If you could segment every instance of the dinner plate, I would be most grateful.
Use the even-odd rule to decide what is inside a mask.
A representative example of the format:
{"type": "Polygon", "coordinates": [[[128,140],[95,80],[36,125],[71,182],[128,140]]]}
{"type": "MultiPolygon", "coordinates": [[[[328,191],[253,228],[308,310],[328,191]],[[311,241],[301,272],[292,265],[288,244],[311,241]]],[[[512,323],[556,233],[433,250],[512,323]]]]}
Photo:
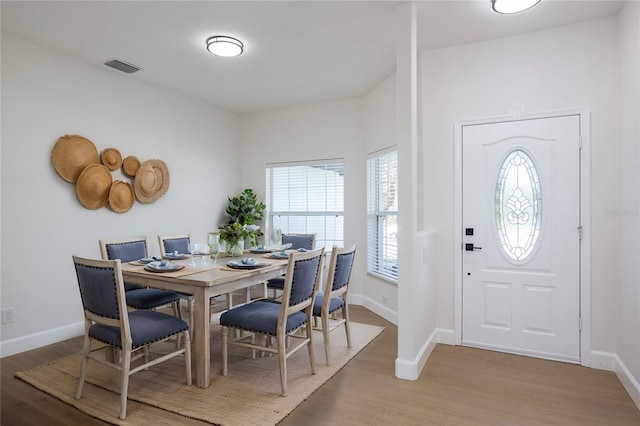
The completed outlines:
{"type": "Polygon", "coordinates": [[[144,269],[153,272],[171,272],[179,270],[184,268],[184,265],[180,265],[168,262],[159,262],[155,261],[157,262],[152,262],[146,265],[144,269]],[[164,263],[164,265],[161,264],[164,263]]]}
{"type": "Polygon", "coordinates": [[[277,259],[288,259],[289,255],[288,253],[283,255],[282,253],[278,252],[276,253],[272,253],[267,256],[267,257],[277,259]]]}
{"type": "Polygon", "coordinates": [[[273,251],[270,249],[262,248],[264,249],[249,249],[250,253],[261,254],[271,253],[273,251]]]}
{"type": "Polygon", "coordinates": [[[178,260],[187,258],[189,256],[186,254],[176,254],[178,255],[170,254],[166,254],[165,257],[166,259],[173,260],[178,260]]]}
{"type": "Polygon", "coordinates": [[[153,258],[144,258],[137,260],[141,263],[144,264],[148,264],[152,262],[159,261],[159,258],[155,257],[151,257],[153,258]]]}
{"type": "Polygon", "coordinates": [[[227,266],[234,269],[246,269],[250,270],[252,269],[256,269],[268,266],[268,264],[264,263],[258,262],[251,264],[244,264],[240,262],[232,261],[231,261],[227,263],[227,266]]]}

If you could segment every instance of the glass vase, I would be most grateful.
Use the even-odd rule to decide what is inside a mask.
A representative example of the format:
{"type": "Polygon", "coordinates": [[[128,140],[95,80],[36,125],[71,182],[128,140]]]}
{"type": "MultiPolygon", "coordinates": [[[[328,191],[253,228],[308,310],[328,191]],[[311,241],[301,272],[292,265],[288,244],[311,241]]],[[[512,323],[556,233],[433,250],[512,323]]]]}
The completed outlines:
{"type": "Polygon", "coordinates": [[[217,261],[217,258],[221,250],[219,238],[219,233],[217,232],[212,232],[208,233],[208,244],[210,248],[210,254],[211,258],[217,261]]]}
{"type": "Polygon", "coordinates": [[[227,244],[227,254],[230,256],[234,257],[238,257],[242,256],[244,247],[244,241],[240,240],[242,241],[239,241],[234,244],[227,244]]]}

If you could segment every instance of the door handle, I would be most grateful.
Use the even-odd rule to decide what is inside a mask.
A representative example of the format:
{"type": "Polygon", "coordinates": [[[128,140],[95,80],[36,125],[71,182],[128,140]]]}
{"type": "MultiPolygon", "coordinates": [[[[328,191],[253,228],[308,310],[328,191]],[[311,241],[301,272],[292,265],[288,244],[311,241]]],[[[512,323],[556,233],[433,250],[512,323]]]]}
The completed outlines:
{"type": "Polygon", "coordinates": [[[480,250],[483,248],[481,247],[474,246],[474,244],[472,243],[466,243],[465,246],[465,250],[468,251],[480,250]]]}

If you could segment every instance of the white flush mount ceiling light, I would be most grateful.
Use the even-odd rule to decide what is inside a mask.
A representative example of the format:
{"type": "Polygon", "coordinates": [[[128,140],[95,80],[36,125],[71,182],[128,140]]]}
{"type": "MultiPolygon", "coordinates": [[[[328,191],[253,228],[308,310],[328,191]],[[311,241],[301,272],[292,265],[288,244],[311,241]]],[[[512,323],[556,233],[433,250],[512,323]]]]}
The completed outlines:
{"type": "Polygon", "coordinates": [[[528,9],[536,5],[540,0],[492,0],[492,4],[494,11],[503,14],[510,14],[520,12],[528,9]]]}
{"type": "Polygon", "coordinates": [[[214,36],[207,39],[207,50],[211,53],[218,56],[228,57],[232,57],[239,56],[243,51],[243,43],[239,40],[232,37],[224,36],[214,36]]]}

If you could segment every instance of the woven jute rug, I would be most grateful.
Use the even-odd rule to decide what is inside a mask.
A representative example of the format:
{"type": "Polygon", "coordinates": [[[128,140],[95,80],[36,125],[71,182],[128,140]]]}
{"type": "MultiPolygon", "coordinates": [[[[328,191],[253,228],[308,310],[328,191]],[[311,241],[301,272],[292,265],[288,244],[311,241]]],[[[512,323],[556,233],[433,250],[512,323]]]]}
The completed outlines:
{"type": "MultiPolygon", "coordinates": [[[[278,356],[270,356],[250,358],[251,351],[242,348],[230,347],[228,373],[226,377],[221,376],[221,355],[220,326],[212,324],[211,359],[211,385],[206,389],[186,385],[184,361],[180,356],[130,376],[128,399],[217,425],[275,425],[292,411],[338,371],[383,331],[382,327],[351,322],[352,348],[347,348],[345,334],[342,327],[331,332],[331,366],[326,365],[322,333],[314,330],[314,342],[317,374],[311,375],[308,352],[303,348],[287,359],[288,385],[288,396],[282,398],[279,374],[278,356]]],[[[113,424],[128,425],[132,423],[119,419],[119,372],[89,360],[86,382],[81,400],[74,399],[78,379],[81,354],[74,354],[33,369],[15,373],[18,378],[92,416],[113,424]]],[[[127,415],[131,416],[136,407],[129,404],[127,415]]],[[[161,347],[153,350],[162,352],[166,348],[161,347]]]]}

